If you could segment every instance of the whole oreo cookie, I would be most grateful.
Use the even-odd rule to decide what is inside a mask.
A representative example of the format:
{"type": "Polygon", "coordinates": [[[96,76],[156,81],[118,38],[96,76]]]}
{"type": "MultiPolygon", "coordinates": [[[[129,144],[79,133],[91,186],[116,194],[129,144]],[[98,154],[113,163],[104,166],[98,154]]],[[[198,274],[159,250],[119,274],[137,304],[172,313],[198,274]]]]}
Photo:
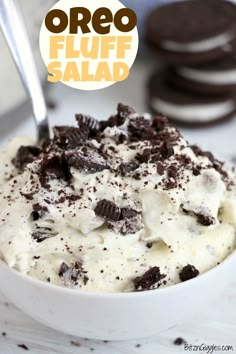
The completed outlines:
{"type": "Polygon", "coordinates": [[[171,83],[171,72],[163,70],[155,72],[150,78],[148,84],[148,104],[152,111],[156,113],[162,113],[172,120],[182,125],[192,127],[205,126],[225,121],[228,119],[233,118],[236,113],[236,96],[232,93],[223,94],[214,96],[215,97],[194,94],[185,90],[177,90],[171,83]]]}
{"type": "Polygon", "coordinates": [[[229,1],[213,0],[206,0],[202,1],[196,0],[191,0],[187,1],[180,1],[162,6],[153,11],[146,20],[146,32],[145,36],[147,44],[156,56],[165,61],[174,64],[183,64],[199,63],[223,57],[226,50],[231,50],[232,44],[236,37],[236,5],[229,1]]]}
{"type": "Polygon", "coordinates": [[[175,85],[179,88],[187,89],[194,93],[200,93],[208,95],[217,94],[223,94],[231,91],[236,90],[236,41],[234,41],[233,48],[233,52],[226,53],[224,58],[218,59],[207,63],[195,65],[182,65],[173,69],[173,74],[171,75],[171,79],[174,85],[175,85]]]}

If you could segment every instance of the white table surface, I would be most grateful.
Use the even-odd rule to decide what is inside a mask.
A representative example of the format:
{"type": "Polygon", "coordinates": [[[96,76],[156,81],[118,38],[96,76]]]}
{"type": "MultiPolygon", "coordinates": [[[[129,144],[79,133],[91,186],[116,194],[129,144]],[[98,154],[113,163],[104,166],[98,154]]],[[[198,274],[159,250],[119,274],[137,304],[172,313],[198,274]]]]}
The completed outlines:
{"type": "MultiPolygon", "coordinates": [[[[152,338],[127,342],[101,342],[75,338],[54,331],[34,321],[13,306],[0,293],[0,350],[0,354],[14,354],[26,352],[34,354],[38,353],[83,354],[89,353],[100,354],[155,354],[184,353],[184,347],[174,345],[173,340],[180,336],[184,338],[188,343],[198,345],[204,344],[213,345],[230,345],[235,348],[227,353],[236,353],[236,278],[232,269],[232,276],[235,280],[229,288],[225,289],[223,297],[221,296],[196,318],[187,323],[157,335],[152,338]],[[29,351],[20,348],[17,344],[24,344],[28,347],[29,351]],[[72,345],[71,341],[78,342],[78,346],[72,345]],[[6,336],[1,335],[2,332],[6,332],[6,336]]],[[[73,124],[74,113],[88,113],[102,119],[106,118],[115,111],[117,102],[128,103],[138,111],[142,112],[146,110],[145,105],[145,82],[151,66],[136,62],[129,77],[126,81],[103,90],[90,92],[74,90],[60,84],[52,84],[47,91],[47,96],[57,102],[57,108],[49,112],[50,121],[51,125],[60,124],[73,124]]],[[[193,143],[197,143],[228,159],[236,155],[236,120],[212,128],[191,130],[184,128],[183,132],[186,138],[193,143]]],[[[2,145],[16,135],[34,134],[34,124],[31,117],[26,113],[23,120],[22,115],[28,110],[23,108],[14,113],[0,118],[0,144],[2,145]]],[[[222,353],[222,350],[214,353],[222,353]]]]}

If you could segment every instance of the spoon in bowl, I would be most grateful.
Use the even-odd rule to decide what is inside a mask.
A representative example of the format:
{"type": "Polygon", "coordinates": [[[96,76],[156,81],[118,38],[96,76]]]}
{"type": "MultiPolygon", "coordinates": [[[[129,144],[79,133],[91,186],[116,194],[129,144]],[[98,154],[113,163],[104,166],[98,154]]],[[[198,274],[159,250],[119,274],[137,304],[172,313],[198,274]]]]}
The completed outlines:
{"type": "Polygon", "coordinates": [[[16,0],[0,0],[0,26],[6,39],[8,45],[15,63],[28,96],[30,99],[32,104],[33,112],[37,130],[38,142],[41,145],[45,140],[49,138],[49,125],[47,115],[47,110],[43,92],[37,71],[26,29],[22,15],[16,0]]]}

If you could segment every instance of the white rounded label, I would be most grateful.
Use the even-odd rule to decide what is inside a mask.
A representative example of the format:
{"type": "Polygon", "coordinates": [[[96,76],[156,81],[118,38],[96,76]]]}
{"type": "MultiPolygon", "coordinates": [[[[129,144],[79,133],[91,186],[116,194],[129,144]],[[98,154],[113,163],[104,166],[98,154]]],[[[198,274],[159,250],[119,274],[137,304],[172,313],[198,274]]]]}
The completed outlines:
{"type": "Polygon", "coordinates": [[[101,1],[93,0],[59,0],[51,9],[46,16],[41,28],[40,35],[40,48],[42,56],[48,70],[48,81],[53,82],[61,82],[75,89],[88,90],[93,90],[105,88],[117,82],[125,80],[129,76],[129,72],[135,60],[137,54],[139,41],[137,27],[137,20],[136,15],[132,10],[127,8],[117,0],[105,0],[101,1]]]}

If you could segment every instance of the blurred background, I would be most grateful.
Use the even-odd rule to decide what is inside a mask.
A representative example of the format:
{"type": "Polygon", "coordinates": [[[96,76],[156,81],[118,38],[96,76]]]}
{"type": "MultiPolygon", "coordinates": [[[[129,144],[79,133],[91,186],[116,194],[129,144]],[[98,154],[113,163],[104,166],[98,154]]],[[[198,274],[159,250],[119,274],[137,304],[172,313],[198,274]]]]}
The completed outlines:
{"type": "MultiPolygon", "coordinates": [[[[74,114],[79,112],[91,114],[100,119],[108,118],[115,111],[118,102],[122,102],[128,104],[140,112],[149,111],[146,102],[146,88],[147,80],[154,67],[159,65],[157,61],[150,53],[143,42],[144,24],[148,14],[155,8],[163,4],[172,2],[169,0],[123,0],[124,5],[133,8],[136,12],[138,16],[138,25],[140,37],[140,47],[138,56],[127,80],[102,90],[94,91],[83,91],[75,90],[59,83],[50,84],[46,82],[47,73],[39,52],[38,40],[40,27],[43,19],[48,10],[55,2],[54,0],[19,0],[30,37],[32,46],[37,63],[40,76],[46,94],[49,112],[50,125],[70,124],[74,124],[74,114]]],[[[30,106],[26,99],[26,96],[13,62],[11,58],[3,37],[0,32],[1,63],[0,70],[0,143],[3,144],[15,135],[35,135],[35,129],[30,106]]],[[[188,128],[181,129],[190,142],[201,144],[204,148],[209,149],[227,159],[234,160],[236,153],[236,144],[235,140],[236,124],[236,118],[222,125],[205,128],[192,129],[188,128]]]]}

